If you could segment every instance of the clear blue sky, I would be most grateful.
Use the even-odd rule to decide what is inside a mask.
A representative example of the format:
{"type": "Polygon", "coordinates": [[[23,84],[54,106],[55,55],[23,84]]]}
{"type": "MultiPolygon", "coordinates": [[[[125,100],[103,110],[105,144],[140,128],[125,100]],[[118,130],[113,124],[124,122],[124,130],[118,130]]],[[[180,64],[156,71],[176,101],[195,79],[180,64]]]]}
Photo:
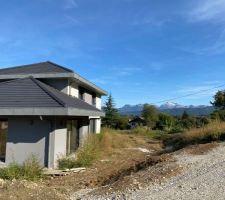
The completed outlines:
{"type": "MultiPolygon", "coordinates": [[[[225,83],[225,0],[91,0],[10,0],[6,1],[0,0],[0,66],[3,67],[37,62],[49,60],[71,68],[111,93],[115,99],[118,107],[125,104],[154,103],[162,100],[195,92],[225,83]]],[[[208,104],[215,90],[190,97],[177,100],[180,104],[208,104]]]]}

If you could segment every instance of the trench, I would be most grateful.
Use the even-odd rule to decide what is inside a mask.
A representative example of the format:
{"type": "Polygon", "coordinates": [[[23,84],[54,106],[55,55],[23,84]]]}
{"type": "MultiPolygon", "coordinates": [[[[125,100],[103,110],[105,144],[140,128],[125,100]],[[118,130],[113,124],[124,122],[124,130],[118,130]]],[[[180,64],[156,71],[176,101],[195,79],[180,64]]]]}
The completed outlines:
{"type": "Polygon", "coordinates": [[[125,176],[129,176],[133,174],[134,173],[138,172],[142,170],[144,170],[149,167],[153,166],[164,161],[163,160],[161,157],[157,156],[146,156],[146,159],[143,161],[137,162],[132,166],[128,168],[124,169],[122,169],[113,174],[109,176],[103,181],[102,182],[101,186],[105,186],[110,185],[125,177],[125,176]]]}

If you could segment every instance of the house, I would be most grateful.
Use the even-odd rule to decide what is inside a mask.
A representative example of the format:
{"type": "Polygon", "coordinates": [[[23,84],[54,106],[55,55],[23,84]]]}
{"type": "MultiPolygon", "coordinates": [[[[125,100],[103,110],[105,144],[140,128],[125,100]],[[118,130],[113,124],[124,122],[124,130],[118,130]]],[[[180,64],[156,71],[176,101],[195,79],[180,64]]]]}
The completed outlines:
{"type": "Polygon", "coordinates": [[[137,116],[135,117],[133,118],[135,119],[129,120],[128,124],[131,129],[135,128],[139,126],[146,126],[146,122],[144,118],[142,117],[137,116]]]}
{"type": "Polygon", "coordinates": [[[106,95],[108,93],[71,70],[56,64],[48,61],[39,63],[2,69],[0,69],[0,122],[1,126],[0,133],[0,158],[7,164],[13,161],[21,163],[31,155],[36,155],[40,161],[40,165],[52,168],[57,167],[57,161],[60,156],[68,155],[76,150],[88,134],[93,133],[99,133],[101,126],[101,117],[105,115],[101,110],[101,96],[106,95]]]}

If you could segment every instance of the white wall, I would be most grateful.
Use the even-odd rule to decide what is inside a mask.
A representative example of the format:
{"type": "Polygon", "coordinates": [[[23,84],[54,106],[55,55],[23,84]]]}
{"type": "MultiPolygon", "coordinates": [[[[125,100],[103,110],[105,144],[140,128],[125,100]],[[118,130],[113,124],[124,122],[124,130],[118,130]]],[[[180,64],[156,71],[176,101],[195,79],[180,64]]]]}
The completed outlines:
{"type": "Polygon", "coordinates": [[[70,85],[69,95],[71,95],[71,96],[79,98],[79,93],[78,84],[74,82],[73,81],[70,85]]]}
{"type": "Polygon", "coordinates": [[[101,110],[101,97],[100,96],[96,96],[96,108],[97,108],[101,110]]]}

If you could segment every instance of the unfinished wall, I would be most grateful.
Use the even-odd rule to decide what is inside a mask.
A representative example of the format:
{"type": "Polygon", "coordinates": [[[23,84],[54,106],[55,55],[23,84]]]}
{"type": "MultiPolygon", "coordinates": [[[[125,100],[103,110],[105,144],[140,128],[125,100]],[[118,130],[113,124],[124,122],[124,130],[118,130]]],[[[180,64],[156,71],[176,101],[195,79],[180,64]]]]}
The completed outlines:
{"type": "Polygon", "coordinates": [[[52,123],[52,129],[50,133],[49,140],[49,154],[48,167],[52,168],[56,168],[57,166],[57,160],[62,157],[66,155],[67,136],[67,130],[65,122],[63,119],[55,119],[52,123]]]}
{"type": "Polygon", "coordinates": [[[71,96],[79,98],[79,88],[78,90],[79,87],[77,83],[73,82],[70,84],[70,89],[69,93],[71,96]]]}
{"type": "Polygon", "coordinates": [[[7,140],[6,151],[6,163],[10,163],[14,161],[21,163],[25,160],[32,155],[36,155],[39,160],[41,165],[44,166],[47,162],[48,158],[47,154],[48,150],[48,136],[50,128],[50,122],[48,121],[41,120],[37,117],[10,117],[9,120],[8,136],[7,140]]]}
{"type": "Polygon", "coordinates": [[[60,91],[66,93],[64,94],[69,94],[69,88],[68,79],[62,78],[54,79],[50,79],[51,78],[47,79],[38,79],[41,81],[54,88],[59,90],[60,91]]]}

